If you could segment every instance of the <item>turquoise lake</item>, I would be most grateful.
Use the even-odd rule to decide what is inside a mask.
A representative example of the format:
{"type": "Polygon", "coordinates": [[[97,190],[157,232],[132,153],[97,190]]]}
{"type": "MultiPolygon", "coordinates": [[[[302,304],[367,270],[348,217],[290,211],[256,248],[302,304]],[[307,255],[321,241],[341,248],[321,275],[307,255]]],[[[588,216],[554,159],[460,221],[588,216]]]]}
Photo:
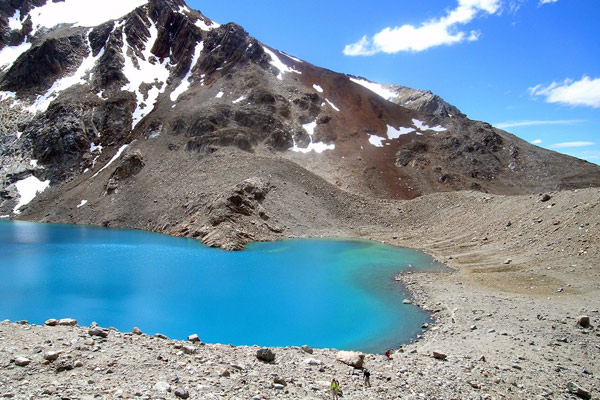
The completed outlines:
{"type": "Polygon", "coordinates": [[[198,240],[177,238],[147,232],[96,227],[0,221],[0,319],[25,320],[39,325],[49,318],[76,318],[80,325],[88,325],[93,321],[104,327],[114,327],[122,331],[130,331],[135,325],[147,334],[161,333],[175,339],[183,339],[195,332],[204,342],[240,345],[295,346],[306,344],[313,347],[345,349],[376,353],[407,343],[421,332],[421,324],[431,321],[429,315],[415,306],[401,304],[407,295],[394,279],[394,275],[407,268],[438,271],[443,267],[429,256],[420,252],[362,240],[326,239],[303,239],[251,244],[241,252],[230,252],[205,247],[198,240]]]}

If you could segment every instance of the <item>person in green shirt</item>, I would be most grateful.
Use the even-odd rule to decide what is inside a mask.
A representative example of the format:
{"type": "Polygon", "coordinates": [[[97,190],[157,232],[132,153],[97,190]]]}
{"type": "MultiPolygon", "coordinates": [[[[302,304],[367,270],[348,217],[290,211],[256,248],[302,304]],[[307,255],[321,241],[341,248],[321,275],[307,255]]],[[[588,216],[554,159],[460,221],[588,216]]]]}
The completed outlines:
{"type": "Polygon", "coordinates": [[[339,382],[334,378],[333,377],[330,387],[331,391],[333,400],[337,400],[338,398],[339,382]]]}

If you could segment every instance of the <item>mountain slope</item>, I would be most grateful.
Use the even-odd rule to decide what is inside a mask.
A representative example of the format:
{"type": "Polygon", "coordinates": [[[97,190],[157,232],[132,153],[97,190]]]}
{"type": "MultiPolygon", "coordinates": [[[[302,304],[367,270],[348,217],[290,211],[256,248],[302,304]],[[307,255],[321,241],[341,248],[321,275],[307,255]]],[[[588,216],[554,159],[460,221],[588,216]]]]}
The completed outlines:
{"type": "Polygon", "coordinates": [[[64,24],[55,24],[59,7],[76,7],[76,0],[55,3],[23,0],[0,6],[0,107],[1,123],[0,215],[51,221],[127,226],[202,238],[205,243],[235,248],[250,240],[304,234],[309,223],[337,228],[386,219],[365,210],[366,199],[408,199],[434,192],[472,189],[501,194],[516,194],[600,185],[600,167],[529,144],[486,123],[473,121],[432,93],[396,86],[378,84],[317,67],[259,43],[236,24],[218,25],[178,0],[123,1],[107,21],[102,14],[82,20],[64,17],[64,24]]]}

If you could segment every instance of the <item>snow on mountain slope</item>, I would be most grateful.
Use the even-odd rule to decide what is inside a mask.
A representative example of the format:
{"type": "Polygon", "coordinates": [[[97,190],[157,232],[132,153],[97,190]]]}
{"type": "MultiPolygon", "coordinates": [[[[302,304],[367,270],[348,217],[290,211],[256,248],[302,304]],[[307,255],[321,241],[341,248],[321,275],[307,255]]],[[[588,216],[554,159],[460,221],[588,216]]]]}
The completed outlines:
{"type": "MultiPolygon", "coordinates": [[[[64,0],[59,2],[49,2],[42,6],[34,8],[28,14],[31,19],[33,28],[32,34],[34,35],[40,28],[51,28],[57,25],[57,22],[76,26],[93,27],[101,24],[107,21],[117,19],[129,13],[136,8],[146,4],[147,0],[104,0],[100,1],[78,0],[64,0]]],[[[14,17],[20,17],[20,12],[18,9],[14,17]]]]}
{"type": "MultiPolygon", "coordinates": [[[[70,190],[78,190],[72,212],[88,210],[95,204],[107,204],[123,195],[140,204],[148,201],[147,187],[193,180],[203,162],[229,148],[280,162],[290,162],[349,192],[384,198],[410,198],[437,191],[473,189],[507,194],[600,184],[599,168],[534,147],[485,123],[470,121],[458,110],[431,92],[375,82],[322,69],[258,42],[236,24],[218,25],[180,0],[62,1],[24,0],[0,9],[0,215],[13,213],[22,196],[19,182],[49,182],[51,188],[17,210],[25,212],[41,198],[52,196],[60,203],[70,190]],[[189,171],[179,169],[188,162],[195,166],[189,171]],[[89,200],[87,207],[77,207],[83,198],[89,200]],[[84,183],[95,190],[82,189],[84,183]]],[[[221,187],[227,171],[214,175],[215,187],[221,187]]]]}

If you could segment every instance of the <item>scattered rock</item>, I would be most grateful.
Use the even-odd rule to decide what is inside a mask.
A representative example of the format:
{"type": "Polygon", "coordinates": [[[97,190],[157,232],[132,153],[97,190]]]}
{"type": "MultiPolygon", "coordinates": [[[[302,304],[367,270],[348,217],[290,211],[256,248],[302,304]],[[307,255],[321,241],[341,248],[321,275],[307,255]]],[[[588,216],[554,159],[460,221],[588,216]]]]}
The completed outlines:
{"type": "Polygon", "coordinates": [[[308,365],[319,366],[323,365],[323,362],[319,360],[311,358],[307,358],[309,359],[304,360],[304,364],[305,363],[308,365]]]}
{"type": "Polygon", "coordinates": [[[185,346],[183,346],[182,349],[185,354],[194,354],[197,352],[197,348],[193,346],[187,345],[185,346]]]}
{"type": "Polygon", "coordinates": [[[31,362],[31,360],[25,357],[19,356],[21,357],[18,357],[14,360],[15,364],[19,366],[24,367],[30,364],[31,362]]]}
{"type": "Polygon", "coordinates": [[[100,337],[105,338],[108,336],[108,332],[103,329],[98,327],[93,327],[95,328],[91,328],[88,330],[88,334],[91,336],[96,336],[100,337]]]}
{"type": "Polygon", "coordinates": [[[567,389],[569,393],[573,394],[581,398],[588,400],[592,398],[591,393],[591,392],[581,387],[577,384],[573,382],[569,382],[567,385],[567,389]]]}
{"type": "Polygon", "coordinates": [[[169,383],[168,382],[160,381],[156,383],[153,388],[156,391],[165,393],[171,391],[171,387],[169,383]]]}
{"type": "Polygon", "coordinates": [[[60,354],[59,352],[55,351],[49,351],[44,355],[44,359],[49,361],[53,361],[57,360],[60,354]]]}
{"type": "Polygon", "coordinates": [[[352,366],[355,368],[362,368],[365,356],[364,354],[356,352],[348,351],[339,351],[336,355],[336,360],[348,365],[352,366]]]}
{"type": "Polygon", "coordinates": [[[275,354],[271,349],[267,348],[262,348],[258,350],[257,349],[256,355],[257,359],[267,362],[271,362],[275,360],[275,354]]]}
{"type": "Polygon", "coordinates": [[[182,399],[188,399],[190,396],[189,392],[187,389],[181,388],[177,388],[175,391],[175,396],[182,399]]]}
{"type": "Polygon", "coordinates": [[[577,321],[577,325],[583,328],[588,328],[591,326],[590,323],[590,317],[586,315],[582,315],[578,317],[577,321]]]}
{"type": "Polygon", "coordinates": [[[188,341],[194,343],[201,343],[201,341],[198,335],[196,334],[191,334],[193,335],[189,335],[187,338],[188,341]]]}
{"type": "Polygon", "coordinates": [[[230,377],[231,373],[230,372],[227,368],[223,367],[217,369],[217,374],[221,377],[230,377]]]}
{"type": "Polygon", "coordinates": [[[447,359],[447,355],[444,353],[437,351],[433,351],[433,358],[440,360],[445,360],[447,359]]]}
{"type": "Polygon", "coordinates": [[[305,352],[305,353],[312,354],[313,354],[313,349],[306,345],[302,345],[304,346],[301,346],[301,350],[305,352]]]}
{"type": "Polygon", "coordinates": [[[408,305],[412,304],[412,301],[409,299],[404,299],[403,302],[403,304],[408,304],[408,305]]]}
{"type": "Polygon", "coordinates": [[[68,360],[65,360],[56,366],[55,371],[57,373],[61,373],[61,372],[73,370],[74,368],[73,364],[68,360]]]}
{"type": "Polygon", "coordinates": [[[541,202],[546,202],[550,200],[553,197],[548,194],[543,194],[541,198],[540,199],[541,202]]]}
{"type": "Polygon", "coordinates": [[[135,327],[132,329],[132,333],[136,335],[142,335],[142,331],[137,327],[135,327]]]}
{"type": "Polygon", "coordinates": [[[504,261],[505,266],[506,265],[508,265],[512,263],[512,259],[508,258],[504,261]]]}
{"type": "Polygon", "coordinates": [[[57,324],[63,326],[76,326],[77,324],[77,320],[70,318],[65,318],[58,320],[57,324]]]}
{"type": "Polygon", "coordinates": [[[58,320],[54,319],[49,319],[45,321],[45,325],[50,326],[56,326],[58,324],[58,320]]]}
{"type": "Polygon", "coordinates": [[[154,336],[154,337],[159,338],[164,340],[168,340],[169,338],[166,336],[162,334],[158,333],[157,332],[154,336]]]}

